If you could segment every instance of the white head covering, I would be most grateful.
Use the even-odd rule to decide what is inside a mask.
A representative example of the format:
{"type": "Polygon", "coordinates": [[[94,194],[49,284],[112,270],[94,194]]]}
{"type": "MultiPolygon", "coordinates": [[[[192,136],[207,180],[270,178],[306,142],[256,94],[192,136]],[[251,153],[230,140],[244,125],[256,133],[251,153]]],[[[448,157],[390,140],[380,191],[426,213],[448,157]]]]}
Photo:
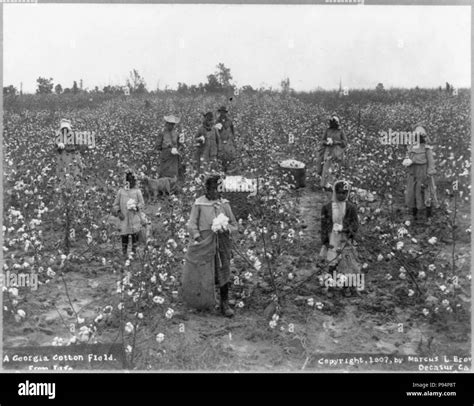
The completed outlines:
{"type": "Polygon", "coordinates": [[[177,117],[173,115],[166,115],[168,116],[164,116],[164,121],[168,123],[178,124],[180,121],[181,120],[177,117]]]}
{"type": "Polygon", "coordinates": [[[332,219],[334,223],[342,224],[342,222],[346,212],[346,203],[350,193],[350,185],[347,181],[339,180],[334,183],[333,187],[332,200],[332,219]],[[345,201],[339,201],[336,196],[336,185],[343,184],[344,186],[344,190],[347,190],[347,195],[345,201]]]}
{"type": "Polygon", "coordinates": [[[72,128],[71,121],[66,119],[61,119],[60,124],[60,130],[64,129],[62,128],[68,128],[71,132],[72,130],[72,128]]]}
{"type": "Polygon", "coordinates": [[[350,187],[351,189],[349,182],[348,182],[344,180],[338,180],[334,183],[333,187],[332,196],[332,201],[335,202],[340,202],[337,200],[336,193],[336,185],[341,184],[345,185],[344,186],[344,190],[348,190],[346,191],[348,192],[345,200],[343,201],[347,201],[348,198],[350,193],[350,187]]]}

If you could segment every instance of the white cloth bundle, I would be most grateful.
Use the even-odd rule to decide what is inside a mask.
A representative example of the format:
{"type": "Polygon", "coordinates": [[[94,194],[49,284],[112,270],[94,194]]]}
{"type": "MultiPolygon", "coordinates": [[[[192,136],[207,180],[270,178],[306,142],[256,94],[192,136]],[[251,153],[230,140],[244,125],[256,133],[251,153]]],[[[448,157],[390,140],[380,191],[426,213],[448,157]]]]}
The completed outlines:
{"type": "Polygon", "coordinates": [[[293,159],[289,159],[280,163],[280,166],[283,168],[301,169],[305,168],[305,164],[301,162],[297,161],[293,159]]]}
{"type": "Polygon", "coordinates": [[[222,190],[220,191],[227,192],[254,192],[256,188],[256,179],[248,179],[244,177],[240,176],[226,176],[222,183],[222,190]]]}

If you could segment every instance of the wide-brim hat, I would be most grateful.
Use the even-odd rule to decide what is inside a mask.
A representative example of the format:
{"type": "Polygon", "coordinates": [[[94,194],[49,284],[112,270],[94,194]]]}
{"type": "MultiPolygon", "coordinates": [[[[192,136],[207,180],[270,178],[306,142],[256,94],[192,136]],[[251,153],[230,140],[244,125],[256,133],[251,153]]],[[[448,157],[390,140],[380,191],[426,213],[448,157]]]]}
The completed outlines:
{"type": "Polygon", "coordinates": [[[222,106],[216,111],[221,112],[223,112],[228,113],[228,109],[224,106],[222,106]]]}
{"type": "Polygon", "coordinates": [[[168,116],[164,116],[164,121],[168,123],[178,124],[180,121],[181,120],[177,117],[173,115],[166,115],[168,116]]]}

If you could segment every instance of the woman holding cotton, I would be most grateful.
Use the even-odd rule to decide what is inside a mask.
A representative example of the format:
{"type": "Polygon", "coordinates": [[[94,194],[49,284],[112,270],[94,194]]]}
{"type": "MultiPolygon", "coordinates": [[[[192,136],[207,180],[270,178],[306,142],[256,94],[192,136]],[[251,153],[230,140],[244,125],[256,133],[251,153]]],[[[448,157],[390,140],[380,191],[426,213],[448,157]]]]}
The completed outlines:
{"type": "Polygon", "coordinates": [[[195,137],[195,141],[196,151],[195,155],[196,165],[196,170],[200,173],[201,171],[208,172],[214,169],[217,169],[217,159],[219,148],[219,136],[218,129],[214,124],[214,117],[212,112],[208,112],[204,114],[204,120],[195,137]]]}
{"type": "Polygon", "coordinates": [[[222,314],[227,317],[233,317],[233,312],[230,308],[228,298],[230,282],[230,270],[231,246],[230,233],[237,231],[237,223],[228,201],[221,198],[218,190],[221,180],[219,176],[212,176],[205,180],[205,194],[195,201],[192,208],[188,225],[189,232],[192,240],[187,252],[183,271],[182,290],[183,299],[189,306],[199,309],[208,309],[214,307],[215,299],[215,283],[220,288],[220,305],[222,314]]]}
{"type": "Polygon", "coordinates": [[[57,142],[56,146],[58,154],[56,170],[56,174],[61,183],[72,185],[74,181],[81,177],[83,172],[84,166],[80,152],[85,146],[75,144],[73,140],[72,144],[67,142],[70,138],[74,140],[71,122],[63,118],[60,123],[60,128],[57,134],[57,142]]]}
{"type": "Polygon", "coordinates": [[[433,206],[438,206],[438,202],[434,177],[436,173],[435,164],[432,147],[427,144],[427,137],[426,132],[423,127],[419,126],[415,130],[415,143],[408,146],[406,156],[402,163],[406,167],[407,171],[406,205],[415,219],[417,219],[422,211],[426,211],[426,218],[432,217],[432,210],[433,206]]]}
{"type": "Polygon", "coordinates": [[[179,118],[173,115],[164,116],[165,126],[162,132],[158,134],[156,149],[161,152],[160,160],[159,175],[160,178],[172,178],[177,179],[178,177],[179,169],[181,161],[182,145],[180,138],[175,129],[176,125],[180,122],[179,118]]]}
{"type": "Polygon", "coordinates": [[[329,126],[326,130],[323,139],[322,147],[319,152],[319,174],[321,177],[320,186],[329,190],[335,178],[334,169],[335,171],[334,164],[337,163],[341,164],[344,157],[344,150],[347,145],[347,139],[341,127],[339,118],[334,114],[329,121],[329,126]]]}

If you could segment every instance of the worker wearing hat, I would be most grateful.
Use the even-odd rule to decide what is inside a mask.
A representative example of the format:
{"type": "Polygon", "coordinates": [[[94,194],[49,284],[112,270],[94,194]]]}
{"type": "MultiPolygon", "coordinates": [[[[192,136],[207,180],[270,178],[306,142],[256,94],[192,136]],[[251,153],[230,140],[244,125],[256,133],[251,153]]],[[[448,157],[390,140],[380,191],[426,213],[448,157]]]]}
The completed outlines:
{"type": "Polygon", "coordinates": [[[168,115],[164,117],[165,126],[163,131],[158,134],[157,145],[157,150],[161,152],[160,160],[159,175],[160,178],[166,177],[178,179],[178,175],[180,163],[180,158],[182,151],[182,146],[180,142],[179,137],[174,127],[180,122],[179,118],[173,115],[168,115]]]}
{"type": "Polygon", "coordinates": [[[205,173],[217,168],[217,157],[219,146],[219,135],[218,130],[214,124],[214,120],[213,113],[209,111],[203,114],[204,120],[195,137],[195,145],[196,149],[195,156],[195,165],[198,172],[204,171],[205,173]]]}
{"type": "Polygon", "coordinates": [[[219,116],[217,120],[216,127],[218,129],[219,139],[219,150],[218,152],[219,160],[222,166],[223,171],[226,173],[232,172],[232,164],[235,159],[236,152],[235,141],[235,136],[233,124],[231,120],[227,115],[228,111],[226,107],[223,106],[218,109],[219,116]]]}

